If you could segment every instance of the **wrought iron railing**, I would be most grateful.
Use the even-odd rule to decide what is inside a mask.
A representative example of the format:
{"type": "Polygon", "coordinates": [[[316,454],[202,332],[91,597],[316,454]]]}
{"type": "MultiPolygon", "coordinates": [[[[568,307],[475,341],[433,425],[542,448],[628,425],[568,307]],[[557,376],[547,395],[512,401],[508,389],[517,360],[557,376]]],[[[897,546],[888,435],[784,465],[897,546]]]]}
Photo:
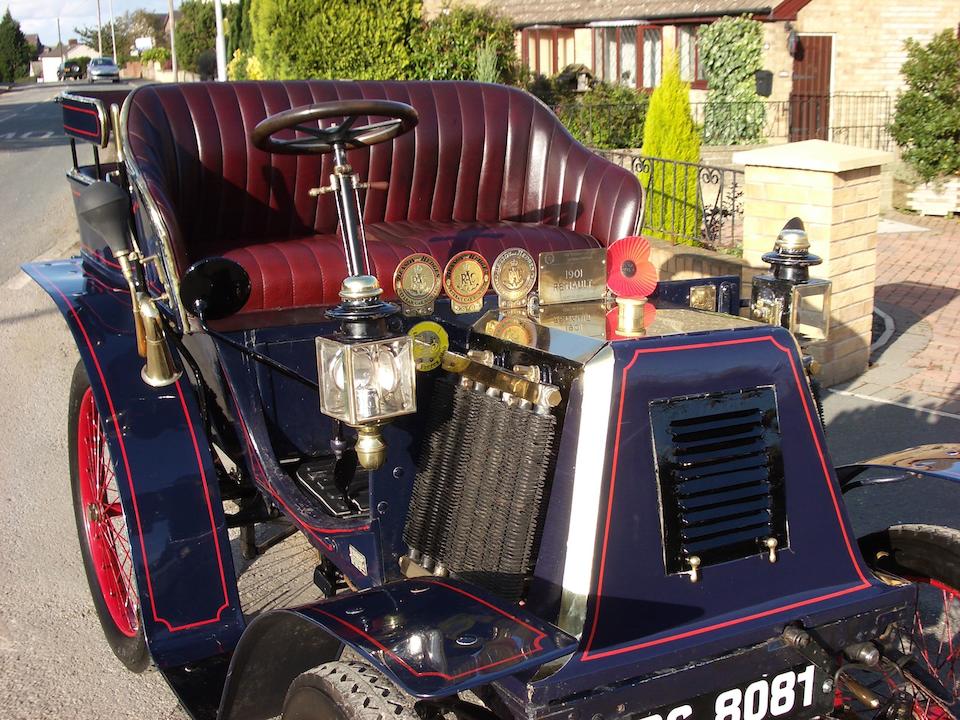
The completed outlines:
{"type": "MultiPolygon", "coordinates": [[[[892,120],[894,99],[886,92],[848,92],[825,95],[795,95],[785,101],[705,102],[691,103],[691,112],[694,120],[701,129],[704,143],[711,145],[729,145],[821,139],[878,150],[891,150],[894,144],[887,128],[892,120]]],[[[647,104],[643,102],[608,104],[567,103],[556,106],[555,112],[578,140],[591,147],[610,148],[638,148],[641,144],[647,104]]]]}
{"type": "Polygon", "coordinates": [[[636,152],[596,149],[598,154],[637,174],[645,188],[644,206],[640,232],[646,236],[658,238],[677,244],[691,244],[737,255],[742,253],[743,215],[742,197],[744,180],[742,171],[731,168],[642,156],[636,152]]]}

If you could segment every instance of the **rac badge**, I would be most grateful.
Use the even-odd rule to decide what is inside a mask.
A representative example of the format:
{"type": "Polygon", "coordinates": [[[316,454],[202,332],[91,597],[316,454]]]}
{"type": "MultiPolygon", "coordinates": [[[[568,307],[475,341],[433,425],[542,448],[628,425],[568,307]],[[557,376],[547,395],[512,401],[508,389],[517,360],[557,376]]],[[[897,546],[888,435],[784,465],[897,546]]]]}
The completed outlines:
{"type": "Polygon", "coordinates": [[[490,271],[488,263],[479,253],[472,251],[463,251],[453,256],[446,265],[443,277],[443,287],[450,299],[453,312],[459,314],[478,312],[482,307],[484,295],[489,287],[490,271]]]}
{"type": "Polygon", "coordinates": [[[401,302],[404,315],[411,316],[420,316],[432,314],[434,303],[441,290],[441,273],[439,265],[432,256],[422,253],[414,253],[406,257],[398,264],[393,280],[397,295],[401,302]]]}
{"type": "Polygon", "coordinates": [[[502,309],[522,307],[526,306],[528,296],[535,284],[537,275],[537,267],[531,254],[522,248],[511,248],[502,252],[496,259],[493,265],[491,275],[493,287],[498,296],[499,306],[502,309]]]}

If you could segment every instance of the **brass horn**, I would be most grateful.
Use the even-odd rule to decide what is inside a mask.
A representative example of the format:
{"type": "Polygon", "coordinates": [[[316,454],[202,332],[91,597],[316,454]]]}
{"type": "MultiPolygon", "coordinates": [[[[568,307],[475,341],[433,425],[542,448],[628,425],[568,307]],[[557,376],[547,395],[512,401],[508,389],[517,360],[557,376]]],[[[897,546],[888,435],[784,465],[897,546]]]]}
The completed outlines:
{"type": "Polygon", "coordinates": [[[138,293],[137,300],[140,315],[143,321],[146,350],[146,362],[141,372],[141,376],[144,382],[153,387],[163,387],[178,381],[182,371],[177,370],[169,347],[166,340],[160,315],[151,298],[145,293],[138,293]]]}

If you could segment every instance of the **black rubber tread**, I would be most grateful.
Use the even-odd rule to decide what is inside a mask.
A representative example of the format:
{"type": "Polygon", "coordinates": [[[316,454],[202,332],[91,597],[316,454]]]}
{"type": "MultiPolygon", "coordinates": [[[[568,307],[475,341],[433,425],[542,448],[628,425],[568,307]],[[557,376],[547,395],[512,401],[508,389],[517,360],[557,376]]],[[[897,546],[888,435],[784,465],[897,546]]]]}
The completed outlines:
{"type": "Polygon", "coordinates": [[[68,446],[71,490],[76,526],[84,569],[96,613],[106,640],[114,654],[129,670],[139,673],[147,669],[151,660],[143,629],[142,616],[138,633],[133,637],[126,636],[116,627],[103,598],[93,565],[84,527],[83,509],[80,497],[79,475],[77,445],[78,441],[78,423],[81,401],[90,383],[82,362],[78,362],[74,372],[70,390],[68,416],[68,446]]]}
{"type": "Polygon", "coordinates": [[[299,675],[290,686],[285,700],[282,720],[422,720],[415,708],[415,698],[405,694],[381,673],[366,663],[351,661],[336,661],[323,664],[299,675]]]}
{"type": "Polygon", "coordinates": [[[934,579],[960,590],[960,530],[938,526],[919,524],[905,524],[890,527],[885,530],[865,536],[858,541],[866,562],[873,567],[902,576],[934,579]]]}

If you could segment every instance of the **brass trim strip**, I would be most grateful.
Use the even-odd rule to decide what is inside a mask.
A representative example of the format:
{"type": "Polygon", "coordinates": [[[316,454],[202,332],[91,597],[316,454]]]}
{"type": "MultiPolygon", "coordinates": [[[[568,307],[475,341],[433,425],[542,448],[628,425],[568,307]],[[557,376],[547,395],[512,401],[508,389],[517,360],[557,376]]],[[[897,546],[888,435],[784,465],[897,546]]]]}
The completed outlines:
{"type": "Polygon", "coordinates": [[[443,369],[526,401],[538,406],[555,407],[560,403],[561,397],[559,389],[555,386],[531,381],[527,378],[502,368],[489,366],[478,360],[452,352],[446,351],[443,356],[441,363],[443,369]]]}
{"type": "Polygon", "coordinates": [[[581,412],[578,435],[570,518],[563,575],[560,613],[557,626],[569,633],[581,637],[585,623],[587,599],[591,590],[601,493],[603,483],[614,376],[614,355],[611,346],[607,344],[584,368],[581,412]]]}
{"type": "Polygon", "coordinates": [[[195,330],[191,325],[190,320],[179,300],[179,277],[177,273],[168,230],[158,209],[149,192],[142,174],[130,149],[128,122],[132,98],[138,93],[154,85],[146,85],[135,89],[125,98],[120,115],[120,135],[123,152],[123,161],[128,173],[130,183],[136,191],[159,240],[159,260],[156,264],[168,305],[177,317],[184,333],[189,333],[195,330]]]}

